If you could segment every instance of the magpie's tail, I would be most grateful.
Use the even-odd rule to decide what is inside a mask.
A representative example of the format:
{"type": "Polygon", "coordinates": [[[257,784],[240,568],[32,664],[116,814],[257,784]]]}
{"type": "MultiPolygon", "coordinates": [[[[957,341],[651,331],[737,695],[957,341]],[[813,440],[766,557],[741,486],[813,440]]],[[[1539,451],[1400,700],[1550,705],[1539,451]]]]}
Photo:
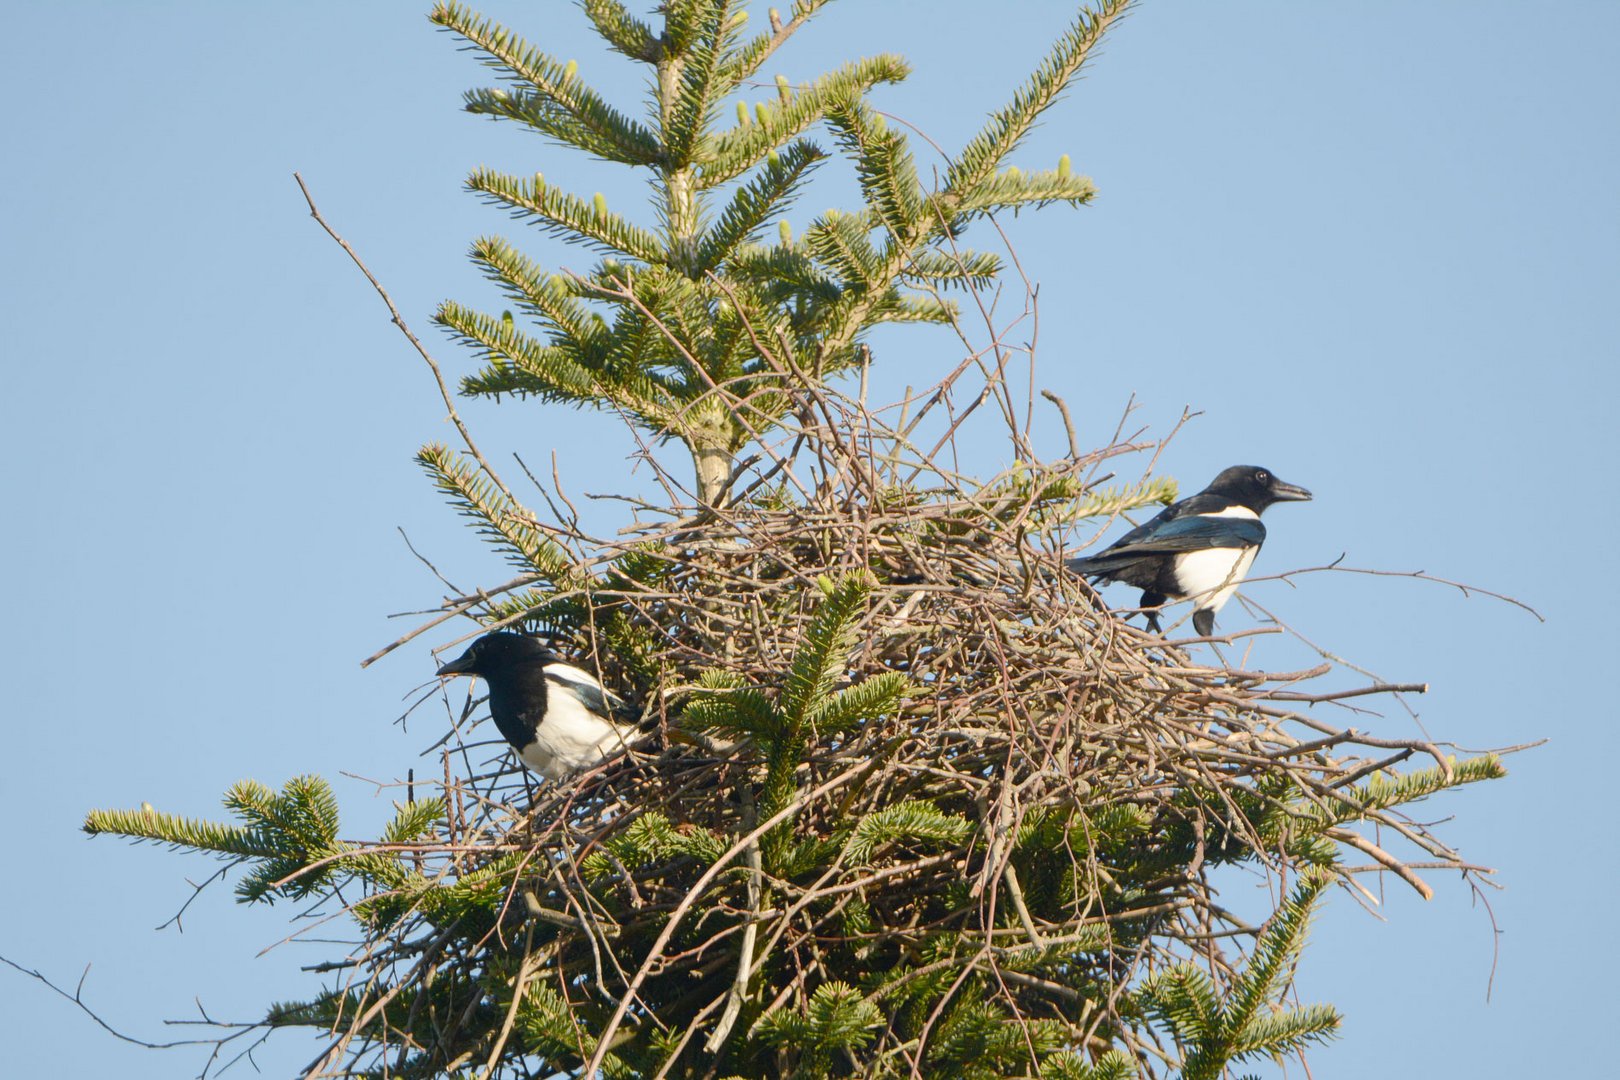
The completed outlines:
{"type": "Polygon", "coordinates": [[[1111,556],[1104,554],[1096,556],[1071,558],[1065,561],[1065,567],[1072,572],[1095,580],[1110,577],[1134,564],[1137,560],[1137,556],[1111,556]]]}

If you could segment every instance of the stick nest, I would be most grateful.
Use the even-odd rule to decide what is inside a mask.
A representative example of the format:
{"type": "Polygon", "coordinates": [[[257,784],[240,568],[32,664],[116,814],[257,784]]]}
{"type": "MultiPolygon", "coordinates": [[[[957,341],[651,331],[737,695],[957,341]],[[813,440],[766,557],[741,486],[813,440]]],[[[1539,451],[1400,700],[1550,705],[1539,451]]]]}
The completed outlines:
{"type": "Polygon", "coordinates": [[[917,449],[919,420],[949,395],[949,381],[912,417],[818,390],[788,434],[740,472],[730,504],[718,510],[640,506],[645,523],[612,540],[587,536],[559,506],[552,521],[512,509],[510,526],[538,530],[573,559],[572,576],[452,601],[492,622],[549,634],[662,730],[631,754],[556,786],[507,768],[449,782],[451,813],[446,843],[419,856],[446,890],[481,882],[500,903],[449,949],[437,917],[370,957],[369,966],[410,963],[435,939],[434,966],[460,971],[473,997],[486,969],[518,975],[520,1001],[495,1002],[430,1058],[462,1065],[515,1037],[554,1068],[604,1065],[625,1075],[705,1075],[795,1069],[809,1076],[861,1068],[873,1075],[1013,1075],[1054,1050],[1123,1049],[1148,1076],[1175,1057],[1129,987],[1192,956],[1220,981],[1231,977],[1257,927],[1223,903],[1217,888],[1244,867],[1281,889],[1300,874],[1330,874],[1373,903],[1360,875],[1390,872],[1427,896],[1418,867],[1477,870],[1396,806],[1448,786],[1500,773],[1495,757],[1458,762],[1425,741],[1378,740],[1322,719],[1325,703],[1421,688],[1333,681],[1333,666],[1274,673],[1227,668],[1211,643],[1179,644],[1129,625],[1061,564],[1122,512],[1174,497],[1163,482],[1098,487],[1100,469],[1127,444],[1042,464],[1011,422],[1019,463],[985,483],[946,469],[963,417],[956,415],[932,452],[917,449]],[[1390,853],[1373,837],[1401,837],[1405,854],[1390,853]]]}

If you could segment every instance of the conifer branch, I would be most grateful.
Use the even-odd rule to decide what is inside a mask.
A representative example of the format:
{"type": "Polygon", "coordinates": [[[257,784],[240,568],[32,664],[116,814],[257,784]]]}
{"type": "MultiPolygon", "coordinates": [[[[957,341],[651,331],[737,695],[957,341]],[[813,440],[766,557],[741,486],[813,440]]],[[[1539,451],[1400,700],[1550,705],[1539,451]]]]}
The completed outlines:
{"type": "Polygon", "coordinates": [[[924,840],[954,846],[961,843],[973,830],[972,823],[960,817],[944,812],[926,801],[911,800],[894,804],[861,819],[851,831],[843,849],[844,860],[851,866],[868,865],[881,845],[897,839],[924,840]]]}
{"type": "Polygon", "coordinates": [[[965,146],[947,172],[945,191],[959,194],[975,189],[988,180],[1025,136],[1042,113],[1057,101],[1102,37],[1108,26],[1125,12],[1129,0],[1103,0],[1096,10],[1082,10],[1073,26],[1059,40],[1045,59],[1007,106],[994,113],[983,130],[965,146]]]}
{"type": "Polygon", "coordinates": [[[1276,1004],[1302,949],[1314,906],[1332,879],[1320,873],[1304,876],[1261,933],[1247,966],[1235,976],[1229,992],[1222,998],[1207,975],[1192,964],[1182,964],[1157,973],[1144,982],[1138,994],[1151,1012],[1162,1020],[1189,1049],[1182,1063],[1183,1080],[1218,1080],[1230,1064],[1258,1055],[1282,1055],[1334,1035],[1341,1023],[1337,1011],[1325,1006],[1284,1009],[1276,1004]]]}
{"type": "Polygon", "coordinates": [[[1050,1057],[1043,1063],[1040,1074],[1040,1080],[1137,1080],[1139,1075],[1134,1063],[1128,1056],[1117,1050],[1109,1050],[1092,1062],[1078,1054],[1063,1053],[1050,1057]]]}
{"type": "Polygon", "coordinates": [[[652,165],[661,159],[658,139],[652,132],[613,109],[577,77],[569,65],[561,64],[503,27],[457,3],[437,3],[428,18],[462,37],[486,55],[486,63],[530,84],[533,91],[475,90],[465,95],[466,106],[469,112],[521,121],[548,136],[604,158],[634,165],[652,165]]]}
{"type": "Polygon", "coordinates": [[[1304,876],[1265,928],[1251,954],[1242,974],[1235,982],[1224,1004],[1228,1024],[1237,1041],[1266,1007],[1272,1003],[1290,977],[1292,966],[1302,951],[1315,906],[1333,879],[1326,873],[1304,876]]]}
{"type": "Polygon", "coordinates": [[[909,679],[901,672],[885,672],[827,696],[813,705],[806,717],[809,727],[819,735],[828,736],[848,731],[865,722],[878,719],[892,712],[899,706],[910,689],[909,679]]]}
{"type": "Polygon", "coordinates": [[[663,147],[667,169],[683,169],[691,163],[705,133],[711,125],[720,97],[729,89],[722,76],[723,57],[735,39],[741,23],[733,18],[732,0],[689,0],[692,11],[690,40],[681,51],[683,59],[675,97],[663,128],[663,147]]]}
{"type": "Polygon", "coordinates": [[[703,17],[710,9],[711,0],[668,0],[662,8],[665,19],[664,39],[667,44],[669,53],[682,59],[692,47],[697,36],[700,32],[703,17]]]}
{"type": "Polygon", "coordinates": [[[822,1075],[837,1054],[865,1046],[874,1036],[872,1029],[881,1024],[881,1016],[876,1006],[852,987],[838,981],[830,981],[819,986],[812,995],[803,1012],[780,1010],[768,1014],[759,1020],[752,1031],[753,1036],[768,1046],[791,1047],[809,1050],[804,1066],[809,1075],[822,1075]]]}
{"type": "Polygon", "coordinates": [[[521,505],[511,500],[471,470],[442,445],[430,444],[418,451],[417,460],[462,513],[480,523],[480,531],[506,549],[517,563],[561,587],[577,580],[578,572],[574,561],[558,546],[528,523],[533,518],[521,505]]]}
{"type": "Polygon", "coordinates": [[[605,40],[616,50],[629,58],[651,64],[657,63],[662,57],[662,46],[657,37],[648,25],[633,17],[619,0],[583,0],[582,8],[605,40]]]}
{"type": "Polygon", "coordinates": [[[1004,269],[1001,259],[993,253],[959,251],[948,254],[935,250],[924,250],[916,253],[905,267],[903,277],[909,281],[924,282],[937,287],[959,287],[967,290],[990,288],[1004,269]]]}
{"type": "Polygon", "coordinates": [[[280,853],[276,846],[242,827],[171,815],[144,808],[140,810],[92,810],[86,817],[82,830],[91,835],[111,834],[137,840],[151,840],[179,848],[185,848],[244,858],[270,858],[280,853]]]}
{"type": "Polygon", "coordinates": [[[569,242],[586,244],[599,250],[616,253],[649,263],[666,261],[666,251],[656,236],[608,210],[604,200],[586,201],[548,185],[541,174],[526,180],[482,168],[470,174],[467,183],[468,189],[510,209],[516,216],[533,218],[540,228],[569,242]]]}
{"type": "Polygon", "coordinates": [[[732,278],[742,280],[763,292],[774,293],[781,299],[801,299],[808,304],[819,306],[836,299],[840,293],[838,284],[820,272],[813,260],[799,247],[770,246],[742,246],[730,256],[727,269],[732,278]]]}
{"type": "MultiPolygon", "coordinates": [[[[537,394],[549,400],[596,404],[603,395],[601,382],[581,363],[579,350],[566,346],[544,346],[519,330],[509,320],[492,318],[447,300],[439,309],[434,319],[459,341],[483,349],[485,361],[501,371],[515,369],[526,377],[523,391],[537,394]]],[[[464,392],[475,387],[474,392],[489,392],[471,380],[463,382],[464,392]]]]}
{"type": "Polygon", "coordinates": [[[695,699],[684,711],[684,722],[693,729],[730,738],[739,738],[753,736],[779,739],[785,734],[785,724],[781,715],[765,694],[756,689],[739,687],[727,689],[695,699]]]}
{"type": "Polygon", "coordinates": [[[777,215],[789,208],[794,198],[802,189],[802,181],[825,156],[814,144],[800,140],[766,163],[755,177],[738,189],[732,200],[699,244],[694,268],[700,273],[713,270],[732,255],[738,247],[748,242],[777,215]]]}
{"type": "Polygon", "coordinates": [[[959,308],[951,301],[935,296],[905,294],[896,289],[889,289],[881,302],[871,306],[867,319],[873,323],[904,323],[909,322],[939,324],[949,324],[959,316],[959,308]]]}
{"type": "Polygon", "coordinates": [[[1028,205],[1039,207],[1054,203],[1062,203],[1075,206],[1088,204],[1096,194],[1095,186],[1089,177],[1047,171],[1025,174],[1015,169],[992,176],[951,199],[942,200],[942,205],[947,206],[953,223],[959,225],[976,216],[1004,209],[1015,209],[1028,205]]]}
{"type": "Polygon", "coordinates": [[[803,134],[809,127],[823,118],[834,101],[860,96],[878,84],[902,81],[911,70],[900,56],[882,55],[854,62],[815,80],[808,87],[792,92],[785,101],[757,106],[752,122],[740,124],[706,141],[695,156],[702,168],[701,183],[708,188],[733,179],[754,166],[768,152],[803,134]]]}
{"type": "Polygon", "coordinates": [[[836,272],[845,288],[856,286],[865,292],[883,284],[884,259],[870,241],[870,226],[863,216],[833,212],[819,217],[805,233],[805,244],[815,257],[836,272]]]}
{"type": "Polygon", "coordinates": [[[859,180],[869,208],[889,231],[897,246],[906,246],[922,224],[924,199],[905,135],[890,128],[884,119],[859,97],[844,94],[829,103],[827,115],[846,151],[855,161],[859,180]]]}
{"type": "Polygon", "coordinates": [[[466,91],[463,98],[466,111],[496,119],[514,120],[545,136],[603,159],[629,165],[651,166],[661,162],[663,155],[655,137],[643,127],[628,120],[601,102],[589,98],[572,109],[563,106],[551,95],[537,91],[486,88],[466,91]],[[590,118],[586,124],[581,122],[581,116],[590,118]]]}
{"type": "Polygon", "coordinates": [[[1292,815],[1308,829],[1322,830],[1331,826],[1372,817],[1376,812],[1409,803],[1450,788],[1506,776],[1506,770],[1497,755],[1487,754],[1460,762],[1449,757],[1443,765],[1393,777],[1377,774],[1348,791],[1341,789],[1335,792],[1335,801],[1327,805],[1312,803],[1301,807],[1292,815]]]}
{"type": "Polygon", "coordinates": [[[727,59],[721,74],[728,88],[733,88],[754,75],[762,64],[830,0],[795,0],[790,20],[783,22],[776,17],[770,32],[763,32],[735,50],[727,59]]]}
{"type": "Polygon", "coordinates": [[[828,698],[835,682],[843,676],[855,641],[855,632],[866,605],[870,583],[864,576],[854,575],[837,582],[822,581],[824,597],[804,635],[804,644],[794,657],[783,693],[781,709],[788,724],[796,728],[802,726],[813,709],[828,698]]]}
{"type": "Polygon", "coordinates": [[[606,329],[603,319],[580,303],[563,276],[544,273],[540,267],[499,237],[483,237],[474,242],[471,253],[473,260],[484,268],[487,276],[524,309],[555,329],[566,345],[579,352],[585,352],[599,345],[606,329]]]}

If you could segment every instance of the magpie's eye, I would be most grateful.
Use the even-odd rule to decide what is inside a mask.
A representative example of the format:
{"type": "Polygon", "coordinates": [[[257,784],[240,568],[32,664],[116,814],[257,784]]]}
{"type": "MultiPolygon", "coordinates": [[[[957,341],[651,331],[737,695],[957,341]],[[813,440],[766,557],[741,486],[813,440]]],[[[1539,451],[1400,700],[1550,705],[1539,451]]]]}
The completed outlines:
{"type": "Polygon", "coordinates": [[[1255,479],[1260,483],[1263,484],[1269,483],[1270,478],[1269,473],[1265,470],[1258,470],[1255,475],[1255,479]]]}

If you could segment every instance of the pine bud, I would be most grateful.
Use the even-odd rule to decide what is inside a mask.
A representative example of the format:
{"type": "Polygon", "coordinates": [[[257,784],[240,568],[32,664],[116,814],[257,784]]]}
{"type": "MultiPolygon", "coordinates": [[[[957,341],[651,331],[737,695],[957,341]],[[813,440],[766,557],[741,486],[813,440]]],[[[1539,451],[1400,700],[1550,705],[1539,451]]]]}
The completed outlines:
{"type": "Polygon", "coordinates": [[[606,217],[608,213],[607,203],[605,197],[602,192],[596,192],[593,198],[593,207],[596,214],[601,217],[606,217]]]}
{"type": "Polygon", "coordinates": [[[576,60],[570,59],[566,64],[564,70],[564,80],[567,81],[574,79],[578,69],[578,65],[576,60]]]}
{"type": "Polygon", "coordinates": [[[769,106],[762,102],[756,104],[755,110],[757,119],[762,126],[766,126],[769,120],[770,114],[769,106]]]}
{"type": "Polygon", "coordinates": [[[774,77],[780,98],[785,102],[791,100],[791,87],[787,78],[783,74],[778,74],[774,77]]]}
{"type": "Polygon", "coordinates": [[[749,126],[751,122],[747,103],[740,100],[736,104],[736,109],[739,125],[743,127],[749,126]]]}
{"type": "Polygon", "coordinates": [[[770,165],[774,167],[780,165],[780,157],[778,153],[775,149],[773,149],[767,153],[767,160],[770,165]]]}
{"type": "Polygon", "coordinates": [[[786,221],[780,221],[778,228],[779,236],[782,247],[790,246],[792,242],[792,229],[790,223],[786,221]]]}
{"type": "Polygon", "coordinates": [[[1065,154],[1060,157],[1057,169],[1058,176],[1067,177],[1071,174],[1071,163],[1069,155],[1065,154]]]}

